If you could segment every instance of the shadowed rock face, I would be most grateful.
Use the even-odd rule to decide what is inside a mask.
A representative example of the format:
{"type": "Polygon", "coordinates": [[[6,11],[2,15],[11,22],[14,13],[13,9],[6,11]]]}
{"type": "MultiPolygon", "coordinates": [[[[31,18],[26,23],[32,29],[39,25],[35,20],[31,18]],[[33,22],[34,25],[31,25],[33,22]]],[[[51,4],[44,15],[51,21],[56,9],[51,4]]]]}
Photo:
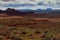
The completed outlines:
{"type": "Polygon", "coordinates": [[[18,10],[8,8],[6,11],[7,14],[10,15],[17,15],[21,12],[20,11],[16,11],[18,10]]]}
{"type": "Polygon", "coordinates": [[[0,13],[2,13],[2,10],[0,10],[0,13]]]}
{"type": "Polygon", "coordinates": [[[23,12],[13,9],[9,8],[6,10],[2,12],[5,13],[8,15],[15,16],[13,15],[21,16],[28,15],[32,15],[34,13],[32,12],[23,12]]]}

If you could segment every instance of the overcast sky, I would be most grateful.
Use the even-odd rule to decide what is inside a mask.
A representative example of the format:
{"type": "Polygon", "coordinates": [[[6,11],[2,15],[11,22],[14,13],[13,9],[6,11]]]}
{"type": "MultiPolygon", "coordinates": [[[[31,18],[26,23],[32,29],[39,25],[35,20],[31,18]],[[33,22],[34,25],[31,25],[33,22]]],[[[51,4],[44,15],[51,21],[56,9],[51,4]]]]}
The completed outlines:
{"type": "Polygon", "coordinates": [[[32,10],[41,9],[51,8],[54,9],[60,9],[60,0],[0,0],[0,9],[2,9],[12,8],[19,9],[34,9],[32,10]]]}

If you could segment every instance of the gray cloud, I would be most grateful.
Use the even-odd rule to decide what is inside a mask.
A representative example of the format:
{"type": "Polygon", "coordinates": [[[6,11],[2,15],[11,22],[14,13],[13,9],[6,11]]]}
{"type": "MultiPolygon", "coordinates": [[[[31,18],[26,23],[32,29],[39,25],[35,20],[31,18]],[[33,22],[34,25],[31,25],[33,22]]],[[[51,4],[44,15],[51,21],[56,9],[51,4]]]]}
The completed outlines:
{"type": "Polygon", "coordinates": [[[7,2],[12,1],[16,1],[14,0],[3,0],[1,1],[7,2]]]}
{"type": "Polygon", "coordinates": [[[36,9],[40,8],[44,9],[48,7],[55,8],[60,8],[60,0],[45,0],[47,1],[43,0],[0,0],[0,9],[1,7],[5,9],[5,8],[10,7],[17,7],[19,10],[19,6],[20,7],[24,8],[23,7],[25,8],[25,5],[27,9],[28,8],[36,9]],[[34,5],[34,6],[33,7],[33,5],[34,5]],[[27,8],[27,6],[28,6],[28,7],[27,8]],[[32,6],[32,7],[31,8],[31,6],[32,6]]]}

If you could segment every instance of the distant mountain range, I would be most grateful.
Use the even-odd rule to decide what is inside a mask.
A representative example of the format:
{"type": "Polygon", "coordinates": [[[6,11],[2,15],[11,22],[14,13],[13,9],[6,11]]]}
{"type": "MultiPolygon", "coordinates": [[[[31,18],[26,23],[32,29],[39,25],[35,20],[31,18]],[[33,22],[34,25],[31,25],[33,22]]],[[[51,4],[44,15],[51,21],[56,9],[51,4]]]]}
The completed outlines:
{"type": "Polygon", "coordinates": [[[45,13],[54,12],[60,13],[60,10],[53,10],[52,8],[49,8],[45,9],[39,9],[35,10],[29,9],[23,9],[18,11],[25,12],[47,12],[45,13]]]}
{"type": "MultiPolygon", "coordinates": [[[[21,9],[19,10],[8,8],[5,10],[3,11],[5,11],[10,10],[8,11],[13,10],[14,10],[22,12],[47,12],[45,13],[49,12],[47,13],[52,12],[58,12],[56,13],[60,12],[60,10],[53,10],[52,8],[42,9],[33,10],[31,9],[21,9]]],[[[4,10],[0,10],[1,11],[2,11],[4,10]]]]}
{"type": "Polygon", "coordinates": [[[31,10],[33,9],[23,9],[19,10],[8,8],[5,10],[0,10],[0,12],[10,12],[10,11],[14,12],[15,10],[15,14],[17,12],[37,12],[41,13],[42,12],[49,13],[53,12],[58,13],[60,13],[60,10],[52,10],[51,8],[43,9],[31,10]]]}
{"type": "Polygon", "coordinates": [[[0,14],[5,14],[11,16],[28,16],[41,17],[49,17],[50,18],[55,17],[59,17],[60,19],[60,10],[53,10],[49,8],[45,10],[38,9],[36,10],[28,10],[30,9],[26,10],[17,10],[9,8],[5,10],[0,10],[0,14]]]}

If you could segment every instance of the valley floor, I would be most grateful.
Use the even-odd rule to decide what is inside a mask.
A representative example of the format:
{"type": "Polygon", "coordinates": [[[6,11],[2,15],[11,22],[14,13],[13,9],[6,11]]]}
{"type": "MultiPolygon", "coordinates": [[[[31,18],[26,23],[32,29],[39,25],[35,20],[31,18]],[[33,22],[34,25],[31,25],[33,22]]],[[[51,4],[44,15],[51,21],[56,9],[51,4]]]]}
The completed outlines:
{"type": "Polygon", "coordinates": [[[39,18],[33,17],[27,16],[29,17],[17,16],[11,16],[7,17],[0,17],[0,40],[60,40],[60,18],[39,18]]]}

